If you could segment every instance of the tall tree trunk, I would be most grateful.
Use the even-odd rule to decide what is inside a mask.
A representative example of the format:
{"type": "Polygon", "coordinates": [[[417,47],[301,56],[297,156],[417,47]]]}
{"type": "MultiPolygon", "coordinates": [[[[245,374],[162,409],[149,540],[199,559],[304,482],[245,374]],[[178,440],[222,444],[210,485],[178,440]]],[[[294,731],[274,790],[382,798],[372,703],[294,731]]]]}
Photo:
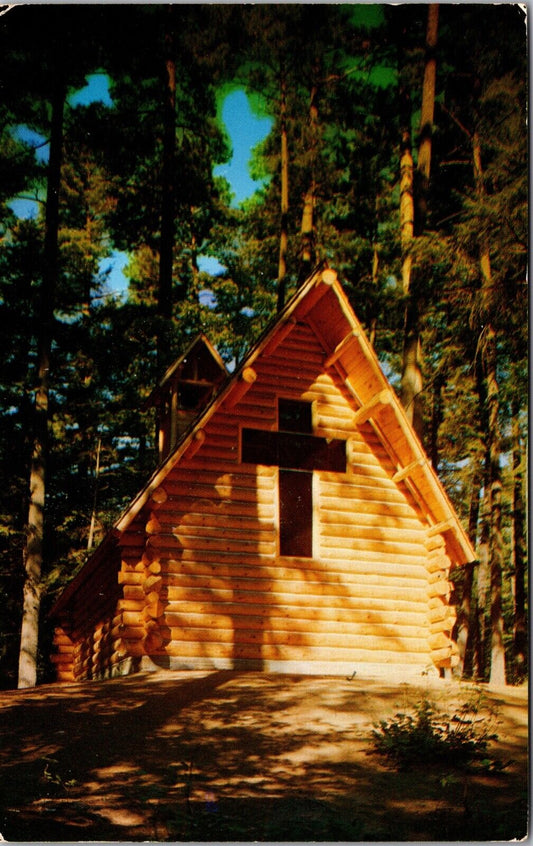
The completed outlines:
{"type": "MultiPolygon", "coordinates": [[[[461,602],[458,611],[456,627],[457,634],[456,638],[459,652],[459,660],[458,671],[462,677],[471,677],[474,666],[474,643],[476,632],[480,635],[477,623],[479,604],[479,597],[474,595],[474,583],[476,575],[476,562],[470,562],[465,565],[461,602]]],[[[478,532],[481,490],[483,482],[483,468],[480,461],[475,459],[470,498],[468,529],[468,534],[471,539],[476,539],[478,532]]]]}
{"type": "Polygon", "coordinates": [[[514,398],[512,402],[512,441],[513,463],[513,498],[512,521],[513,544],[514,586],[514,656],[517,669],[521,672],[525,672],[527,665],[527,628],[525,578],[526,565],[525,510],[523,492],[523,460],[519,419],[520,407],[518,400],[514,398]]]}
{"type": "Polygon", "coordinates": [[[439,432],[443,419],[443,403],[442,392],[445,382],[445,378],[441,372],[437,372],[432,385],[432,399],[431,422],[430,441],[428,450],[431,463],[437,473],[440,460],[439,441],[439,432]]]}
{"type": "MultiPolygon", "coordinates": [[[[456,627],[456,638],[459,654],[459,660],[458,671],[461,677],[471,676],[473,667],[473,653],[472,634],[473,624],[477,614],[477,602],[473,592],[476,562],[468,562],[465,566],[460,607],[459,605],[456,627]]],[[[469,512],[468,533],[469,537],[473,539],[477,537],[481,488],[483,475],[481,466],[477,461],[473,473],[469,512]]]]}
{"type": "Polygon", "coordinates": [[[281,187],[281,222],[277,290],[277,312],[281,311],[285,303],[287,264],[289,192],[289,166],[287,124],[287,106],[286,99],[287,95],[285,75],[282,70],[280,86],[280,112],[281,154],[281,171],[280,175],[281,187]]]}
{"type": "Polygon", "coordinates": [[[172,316],[173,296],[172,278],[173,274],[173,259],[175,224],[175,168],[176,146],[176,68],[174,54],[173,8],[169,6],[166,11],[165,52],[165,90],[163,114],[164,125],[163,132],[163,153],[161,187],[162,191],[159,274],[158,285],[158,313],[162,322],[158,334],[158,360],[161,367],[167,363],[170,354],[168,332],[172,316]]]}
{"type": "Polygon", "coordinates": [[[421,352],[418,325],[419,320],[417,298],[412,285],[412,253],[414,234],[414,167],[412,153],[410,99],[404,90],[401,94],[402,112],[402,124],[400,144],[400,223],[402,258],[401,265],[403,293],[406,300],[401,390],[401,399],[409,420],[416,425],[421,435],[421,422],[418,418],[418,405],[417,399],[422,389],[421,352]]]}
{"type": "MultiPolygon", "coordinates": [[[[310,274],[316,261],[315,246],[315,223],[314,216],[316,201],[316,167],[318,120],[318,82],[312,85],[310,96],[309,115],[309,147],[308,152],[311,171],[308,188],[304,195],[301,228],[301,242],[300,281],[304,281],[310,274]]],[[[315,67],[315,74],[318,78],[318,69],[315,67]]]]}
{"type": "Polygon", "coordinates": [[[431,163],[432,141],[435,101],[436,79],[436,50],[438,34],[439,4],[429,4],[426,37],[426,50],[420,125],[419,144],[417,167],[417,181],[415,193],[416,205],[415,214],[415,236],[423,233],[426,224],[431,163]]]}
{"type": "MultiPolygon", "coordinates": [[[[372,264],[372,281],[373,285],[377,290],[379,278],[379,253],[377,241],[377,234],[373,241],[372,264]]],[[[375,346],[377,331],[377,318],[375,314],[371,318],[369,330],[369,341],[372,347],[375,346]]],[[[376,197],[376,213],[378,204],[376,197]]]]}
{"type": "Polygon", "coordinates": [[[422,281],[417,275],[412,263],[413,238],[423,233],[427,210],[427,197],[430,173],[432,129],[434,112],[436,71],[435,49],[437,41],[438,19],[438,4],[429,4],[428,9],[428,20],[426,36],[426,52],[422,99],[420,136],[416,183],[411,148],[410,116],[402,118],[401,161],[401,188],[402,285],[406,300],[401,390],[401,398],[407,415],[420,439],[423,440],[423,420],[422,397],[423,382],[422,369],[422,350],[420,324],[423,295],[421,287],[422,281]]]}
{"type": "Polygon", "coordinates": [[[37,681],[37,670],[40,608],[42,589],[43,542],[48,440],[49,378],[58,260],[59,196],[63,139],[63,115],[66,92],[62,76],[58,73],[53,81],[50,145],[47,179],[47,188],[42,280],[40,294],[40,318],[37,357],[37,381],[34,414],[33,444],[30,471],[28,520],[24,553],[25,580],[23,590],[23,608],[18,675],[18,688],[34,687],[37,681]]]}
{"type": "MultiPolygon", "coordinates": [[[[493,282],[488,238],[482,232],[479,241],[479,255],[481,278],[481,295],[482,327],[480,342],[487,408],[487,427],[486,432],[488,468],[489,526],[489,555],[491,586],[491,657],[490,684],[505,685],[505,654],[503,636],[502,590],[503,555],[503,541],[501,525],[501,489],[499,410],[499,388],[497,376],[497,340],[491,317],[493,291],[493,282]]],[[[482,166],[480,137],[475,131],[472,136],[472,148],[476,193],[480,201],[485,195],[484,177],[482,166]]]]}

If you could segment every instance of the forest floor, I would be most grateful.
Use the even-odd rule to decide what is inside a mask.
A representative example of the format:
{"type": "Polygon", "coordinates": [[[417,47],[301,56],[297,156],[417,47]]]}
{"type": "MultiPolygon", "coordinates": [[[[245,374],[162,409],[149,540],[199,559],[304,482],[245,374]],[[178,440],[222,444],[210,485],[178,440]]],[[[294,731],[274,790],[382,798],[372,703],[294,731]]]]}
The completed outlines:
{"type": "Polygon", "coordinates": [[[493,690],[427,678],[416,684],[394,684],[371,680],[228,672],[166,672],[82,684],[48,685],[33,690],[0,692],[0,840],[21,841],[380,841],[509,840],[526,836],[528,797],[528,708],[526,687],[493,690]],[[451,766],[420,765],[398,773],[372,750],[372,727],[378,721],[412,709],[426,699],[450,715],[468,700],[479,707],[477,718],[489,720],[499,738],[491,743],[490,758],[508,766],[497,772],[479,769],[467,773],[451,766]]]}

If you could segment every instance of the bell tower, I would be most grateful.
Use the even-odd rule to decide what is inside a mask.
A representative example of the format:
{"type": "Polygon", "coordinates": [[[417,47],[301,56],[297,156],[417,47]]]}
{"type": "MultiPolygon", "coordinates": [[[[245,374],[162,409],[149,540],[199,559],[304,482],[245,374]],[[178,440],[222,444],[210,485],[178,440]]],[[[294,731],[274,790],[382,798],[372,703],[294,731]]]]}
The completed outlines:
{"type": "Polygon", "coordinates": [[[228,374],[227,370],[221,357],[205,336],[201,333],[181,357],[170,366],[147,400],[146,407],[154,406],[156,410],[156,419],[159,461],[162,462],[169,454],[193,421],[207,405],[228,374]]]}

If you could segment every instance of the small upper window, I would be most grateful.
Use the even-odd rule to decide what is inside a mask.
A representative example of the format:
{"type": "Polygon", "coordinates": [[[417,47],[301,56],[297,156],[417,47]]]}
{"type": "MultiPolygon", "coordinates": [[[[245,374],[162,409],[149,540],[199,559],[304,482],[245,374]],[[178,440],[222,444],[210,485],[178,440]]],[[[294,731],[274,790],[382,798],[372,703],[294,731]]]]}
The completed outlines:
{"type": "Polygon", "coordinates": [[[312,407],[310,403],[301,401],[278,398],[278,431],[296,432],[303,434],[311,434],[313,430],[312,419],[312,407]]]}

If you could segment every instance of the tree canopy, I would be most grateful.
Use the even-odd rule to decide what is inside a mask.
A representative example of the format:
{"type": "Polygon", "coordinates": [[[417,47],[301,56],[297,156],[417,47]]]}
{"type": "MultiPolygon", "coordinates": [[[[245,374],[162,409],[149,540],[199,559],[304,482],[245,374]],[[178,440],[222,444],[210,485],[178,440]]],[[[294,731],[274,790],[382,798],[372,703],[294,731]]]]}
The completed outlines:
{"type": "Polygon", "coordinates": [[[404,394],[405,355],[414,338],[419,378],[405,405],[416,403],[419,433],[480,553],[472,574],[456,573],[463,671],[484,679],[497,664],[510,680],[522,676],[526,667],[527,557],[525,530],[528,368],[527,302],[528,206],[527,62],[525,13],[518,4],[490,4],[398,5],[40,5],[14,6],[0,18],[0,114],[0,311],[2,322],[0,461],[5,482],[0,493],[0,592],[5,610],[0,627],[0,684],[15,685],[28,557],[36,459],[45,497],[38,582],[40,632],[39,679],[49,679],[47,608],[155,466],[154,421],[143,402],[167,365],[203,330],[230,366],[239,361],[275,312],[320,260],[335,267],[392,383],[404,394]],[[242,89],[271,121],[269,136],[251,153],[253,175],[263,180],[255,194],[240,204],[232,202],[232,187],[216,168],[231,158],[231,141],[220,117],[224,91],[242,89]],[[113,293],[103,266],[116,250],[127,253],[126,290],[113,293]],[[82,100],[74,97],[94,73],[107,81],[108,98],[82,100]],[[217,260],[219,272],[202,269],[205,256],[217,260]],[[431,41],[428,12],[436,28],[431,41]],[[428,95],[428,66],[434,85],[428,95]]]}

